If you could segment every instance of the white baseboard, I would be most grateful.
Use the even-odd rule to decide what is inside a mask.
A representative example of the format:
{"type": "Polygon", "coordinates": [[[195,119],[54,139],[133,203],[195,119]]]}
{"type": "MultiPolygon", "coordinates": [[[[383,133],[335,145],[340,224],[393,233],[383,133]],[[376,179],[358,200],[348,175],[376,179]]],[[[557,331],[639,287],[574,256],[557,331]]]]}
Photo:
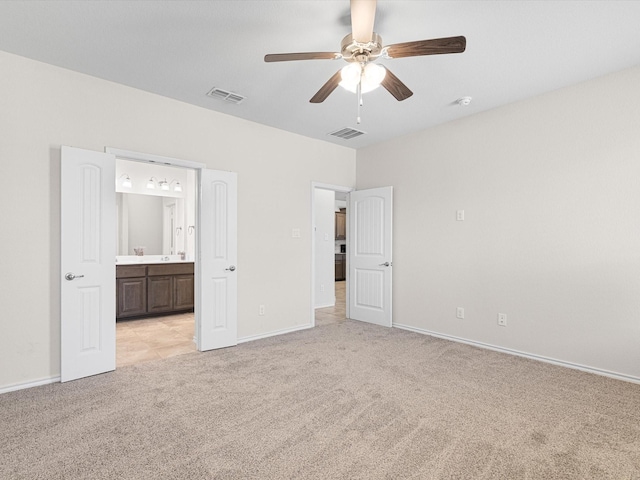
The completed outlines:
{"type": "Polygon", "coordinates": [[[435,332],[407,325],[393,323],[393,327],[439,338],[504,353],[561,366],[625,381],[640,384],[640,377],[618,373],[574,363],[520,351],[466,339],[450,335],[435,332]]]}
{"type": "MultiPolygon", "coordinates": [[[[56,376],[23,383],[14,384],[0,388],[0,394],[6,393],[48,384],[60,382],[60,376],[56,376]]],[[[311,323],[306,325],[298,326],[286,329],[279,330],[262,334],[245,337],[238,339],[238,344],[285,334],[307,329],[314,327],[311,323]]]]}
{"type": "Polygon", "coordinates": [[[314,309],[318,309],[323,308],[333,307],[335,306],[335,302],[333,303],[332,303],[324,305],[319,305],[314,307],[314,309]]]}
{"type": "Polygon", "coordinates": [[[313,324],[305,324],[307,325],[298,326],[286,329],[279,330],[266,333],[246,337],[238,338],[238,344],[256,340],[262,339],[294,332],[311,328],[313,328],[313,324]]]}
{"type": "Polygon", "coordinates": [[[0,394],[21,390],[43,385],[60,382],[60,377],[56,376],[28,382],[15,384],[0,388],[0,394]]]}

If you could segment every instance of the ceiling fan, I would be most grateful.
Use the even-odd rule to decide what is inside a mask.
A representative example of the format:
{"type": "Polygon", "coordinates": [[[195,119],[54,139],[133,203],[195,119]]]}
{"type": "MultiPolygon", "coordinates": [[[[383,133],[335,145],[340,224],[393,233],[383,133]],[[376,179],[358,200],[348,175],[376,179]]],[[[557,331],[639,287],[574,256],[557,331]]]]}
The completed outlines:
{"type": "Polygon", "coordinates": [[[311,103],[322,103],[339,85],[358,94],[358,108],[363,104],[361,94],[374,89],[381,85],[399,101],[405,100],[413,95],[412,91],[388,69],[374,62],[380,58],[390,59],[439,54],[462,53],[466,49],[466,37],[461,36],[415,41],[383,46],[381,37],[373,31],[376,11],[376,0],[350,0],[352,32],[343,38],[340,52],[319,52],[268,54],[263,58],[265,62],[329,59],[343,59],[349,64],[337,72],[328,80],[310,100],[311,103]]]}

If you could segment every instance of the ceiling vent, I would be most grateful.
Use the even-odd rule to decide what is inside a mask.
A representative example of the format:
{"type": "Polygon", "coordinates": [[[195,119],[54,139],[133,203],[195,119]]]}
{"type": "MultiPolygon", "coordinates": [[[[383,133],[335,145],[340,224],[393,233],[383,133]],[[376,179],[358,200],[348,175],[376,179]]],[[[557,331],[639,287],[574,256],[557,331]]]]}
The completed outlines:
{"type": "Polygon", "coordinates": [[[215,87],[207,93],[207,96],[225,101],[231,103],[236,104],[240,104],[245,98],[245,97],[233,92],[228,91],[215,87]]]}
{"type": "Polygon", "coordinates": [[[365,134],[365,132],[357,130],[347,127],[329,133],[328,135],[347,140],[360,136],[365,134]]]}

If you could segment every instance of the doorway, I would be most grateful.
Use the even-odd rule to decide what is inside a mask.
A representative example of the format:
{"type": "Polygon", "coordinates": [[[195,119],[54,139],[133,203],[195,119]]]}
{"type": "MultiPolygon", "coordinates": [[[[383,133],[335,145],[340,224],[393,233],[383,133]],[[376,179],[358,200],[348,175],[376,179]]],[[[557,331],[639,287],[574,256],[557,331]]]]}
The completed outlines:
{"type": "MultiPolygon", "coordinates": [[[[324,250],[321,246],[326,244],[331,235],[325,231],[320,230],[321,218],[327,211],[319,206],[325,196],[323,192],[329,191],[335,200],[336,191],[347,193],[346,228],[347,246],[345,256],[346,263],[345,274],[345,318],[371,323],[392,328],[392,274],[393,186],[379,187],[360,190],[324,184],[312,183],[312,254],[312,276],[311,326],[315,326],[315,312],[317,308],[335,306],[335,301],[328,305],[319,305],[318,299],[322,297],[322,270],[327,263],[320,259],[324,250]]],[[[325,276],[327,282],[336,281],[325,276]]]]}
{"type": "Polygon", "coordinates": [[[337,324],[345,322],[347,320],[346,311],[346,280],[335,282],[335,305],[327,307],[315,308],[315,320],[316,326],[322,326],[332,324],[337,324]]]}
{"type": "MultiPolygon", "coordinates": [[[[116,181],[115,170],[116,157],[138,162],[191,168],[197,172],[196,225],[195,231],[194,288],[195,333],[198,351],[204,351],[237,345],[237,173],[209,170],[202,164],[154,155],[126,151],[107,147],[104,153],[67,146],[61,146],[61,268],[60,379],[65,382],[114,370],[116,365],[116,274],[114,260],[116,253],[116,181]]],[[[139,290],[151,283],[165,289],[175,285],[167,275],[156,275],[146,269],[137,273],[137,277],[156,276],[153,281],[139,282],[139,290]]],[[[151,298],[140,293],[139,298],[151,298]]],[[[177,275],[186,273],[173,271],[177,275]]]]}
{"type": "Polygon", "coordinates": [[[196,171],[191,168],[162,165],[116,158],[117,245],[116,266],[116,368],[152,360],[162,359],[197,351],[195,333],[194,275],[196,216],[196,171]]]}
{"type": "Polygon", "coordinates": [[[352,189],[348,187],[312,183],[312,271],[312,326],[345,321],[348,316],[347,307],[348,290],[347,247],[348,240],[347,217],[347,195],[352,189]]]}

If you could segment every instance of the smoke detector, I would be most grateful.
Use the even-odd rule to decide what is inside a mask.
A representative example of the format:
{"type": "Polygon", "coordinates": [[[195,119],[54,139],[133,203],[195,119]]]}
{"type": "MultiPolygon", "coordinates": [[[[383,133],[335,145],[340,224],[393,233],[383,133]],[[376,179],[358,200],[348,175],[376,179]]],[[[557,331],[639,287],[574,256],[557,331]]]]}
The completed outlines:
{"type": "Polygon", "coordinates": [[[471,101],[472,101],[472,97],[466,96],[458,99],[456,102],[459,106],[466,106],[470,105],[471,101]]]}

